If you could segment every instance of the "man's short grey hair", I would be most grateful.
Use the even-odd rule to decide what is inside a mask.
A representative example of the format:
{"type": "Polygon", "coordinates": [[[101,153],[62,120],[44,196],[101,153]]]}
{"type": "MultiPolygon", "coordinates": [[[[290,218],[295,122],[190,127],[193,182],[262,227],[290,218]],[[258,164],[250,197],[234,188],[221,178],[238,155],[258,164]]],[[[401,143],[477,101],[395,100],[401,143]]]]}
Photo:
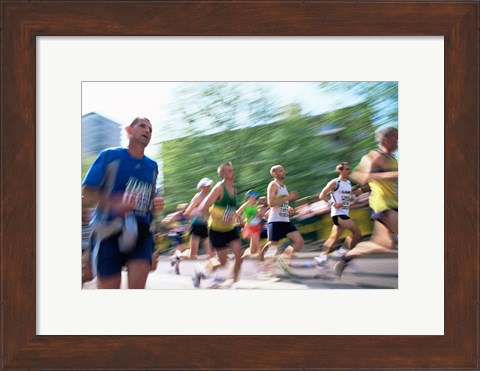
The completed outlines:
{"type": "Polygon", "coordinates": [[[140,121],[143,120],[147,121],[151,126],[151,123],[149,119],[144,117],[136,117],[129,126],[133,127],[134,126],[140,121]]]}
{"type": "Polygon", "coordinates": [[[375,135],[376,141],[379,142],[386,136],[394,132],[397,133],[398,133],[398,129],[395,127],[387,127],[377,131],[375,135]]]}
{"type": "Polygon", "coordinates": [[[277,169],[283,167],[280,165],[275,165],[273,166],[272,166],[270,170],[270,174],[273,175],[273,174],[277,169]]]}

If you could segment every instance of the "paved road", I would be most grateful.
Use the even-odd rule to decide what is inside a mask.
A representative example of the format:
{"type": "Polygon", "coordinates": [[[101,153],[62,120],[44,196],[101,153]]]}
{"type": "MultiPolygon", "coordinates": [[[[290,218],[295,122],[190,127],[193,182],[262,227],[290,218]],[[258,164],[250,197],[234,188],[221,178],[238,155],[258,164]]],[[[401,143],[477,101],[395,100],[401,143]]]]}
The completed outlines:
{"type": "MultiPolygon", "coordinates": [[[[257,274],[257,260],[247,258],[242,265],[241,278],[235,285],[234,289],[354,289],[398,289],[398,254],[375,255],[355,260],[355,270],[347,268],[341,278],[337,278],[332,271],[335,264],[338,260],[338,256],[335,252],[330,255],[329,265],[331,269],[321,269],[314,264],[313,257],[318,255],[318,249],[306,246],[305,251],[298,253],[291,263],[291,269],[294,274],[293,278],[288,276],[276,265],[273,272],[274,278],[270,279],[260,279],[257,274]]],[[[194,289],[191,278],[196,264],[204,261],[205,257],[201,255],[197,261],[183,260],[180,265],[180,275],[176,275],[172,272],[169,255],[162,255],[160,259],[156,270],[150,273],[146,285],[146,289],[194,289]]],[[[228,278],[230,268],[222,268],[217,271],[212,279],[202,281],[201,288],[213,288],[218,285],[218,281],[228,278]]],[[[95,289],[95,281],[84,284],[84,289],[95,289]]],[[[122,287],[126,289],[126,272],[123,272],[122,287]]]]}

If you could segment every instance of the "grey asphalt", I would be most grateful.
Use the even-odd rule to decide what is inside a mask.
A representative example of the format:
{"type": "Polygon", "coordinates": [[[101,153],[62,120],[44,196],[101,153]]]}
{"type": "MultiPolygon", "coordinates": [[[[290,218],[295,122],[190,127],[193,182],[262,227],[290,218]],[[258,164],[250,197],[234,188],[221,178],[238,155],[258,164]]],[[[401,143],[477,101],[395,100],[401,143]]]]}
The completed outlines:
{"type": "MultiPolygon", "coordinates": [[[[294,274],[288,275],[275,264],[272,271],[272,277],[263,277],[258,275],[258,264],[256,259],[249,257],[245,259],[242,265],[240,280],[230,287],[236,289],[263,289],[276,290],[305,289],[398,289],[398,254],[377,254],[353,260],[352,268],[347,267],[340,279],[333,272],[333,268],[339,257],[336,251],[330,254],[327,269],[321,268],[316,265],[313,259],[320,251],[319,245],[314,243],[307,243],[301,251],[297,253],[290,263],[290,271],[294,274]]],[[[206,256],[200,255],[198,261],[184,260],[180,263],[180,275],[175,275],[170,264],[171,253],[160,255],[157,270],[150,272],[147,280],[146,289],[194,289],[192,282],[192,276],[196,264],[200,264],[205,261],[206,256]]],[[[222,282],[228,278],[233,262],[232,255],[226,267],[218,269],[209,279],[201,281],[200,289],[218,289],[222,282]]],[[[95,281],[85,283],[84,289],[95,289],[95,281]]],[[[127,284],[126,272],[122,272],[122,288],[126,288],[127,284]]],[[[273,251],[268,253],[271,257],[273,251]]]]}

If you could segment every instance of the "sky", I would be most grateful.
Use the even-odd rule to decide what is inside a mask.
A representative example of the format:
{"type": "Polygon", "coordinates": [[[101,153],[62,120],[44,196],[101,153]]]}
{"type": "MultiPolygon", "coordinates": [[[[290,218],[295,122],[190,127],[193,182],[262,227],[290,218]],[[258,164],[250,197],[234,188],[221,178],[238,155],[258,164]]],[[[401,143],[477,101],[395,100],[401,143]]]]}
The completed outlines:
{"type": "MultiPolygon", "coordinates": [[[[149,117],[152,122],[159,122],[166,117],[164,107],[171,102],[173,89],[180,86],[183,82],[82,82],[82,115],[92,112],[96,112],[120,123],[126,124],[139,115],[149,117]]],[[[328,111],[346,103],[353,103],[355,99],[351,96],[342,96],[332,93],[319,94],[314,82],[282,82],[272,83],[266,83],[271,86],[274,93],[286,103],[294,101],[301,103],[306,112],[319,113],[328,111]]]]}
{"type": "MultiPolygon", "coordinates": [[[[172,103],[174,89],[180,86],[183,82],[82,82],[82,116],[93,111],[125,126],[132,122],[135,117],[140,116],[149,118],[153,127],[153,141],[155,141],[155,128],[160,126],[167,118],[168,105],[172,103]]],[[[281,100],[283,104],[297,102],[301,104],[303,113],[318,114],[356,103],[359,99],[351,95],[340,95],[333,93],[319,93],[315,86],[316,82],[268,82],[277,99],[281,100]]],[[[124,145],[126,140],[124,136],[124,145]]]]}

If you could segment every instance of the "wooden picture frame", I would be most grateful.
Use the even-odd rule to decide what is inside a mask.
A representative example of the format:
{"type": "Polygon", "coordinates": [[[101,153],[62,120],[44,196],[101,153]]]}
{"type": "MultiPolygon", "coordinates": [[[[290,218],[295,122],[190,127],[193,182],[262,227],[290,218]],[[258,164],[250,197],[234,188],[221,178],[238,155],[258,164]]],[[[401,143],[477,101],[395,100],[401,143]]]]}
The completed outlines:
{"type": "Polygon", "coordinates": [[[126,2],[104,1],[86,2],[66,1],[45,2],[5,1],[1,3],[2,21],[1,85],[1,261],[2,369],[348,369],[405,369],[445,369],[450,368],[479,369],[478,323],[479,181],[479,63],[479,1],[358,2],[208,1],[136,1],[126,2]],[[40,336],[36,334],[36,143],[36,36],[97,36],[273,36],[277,35],[302,36],[445,36],[445,211],[444,260],[445,334],[441,336],[40,336]]]}

